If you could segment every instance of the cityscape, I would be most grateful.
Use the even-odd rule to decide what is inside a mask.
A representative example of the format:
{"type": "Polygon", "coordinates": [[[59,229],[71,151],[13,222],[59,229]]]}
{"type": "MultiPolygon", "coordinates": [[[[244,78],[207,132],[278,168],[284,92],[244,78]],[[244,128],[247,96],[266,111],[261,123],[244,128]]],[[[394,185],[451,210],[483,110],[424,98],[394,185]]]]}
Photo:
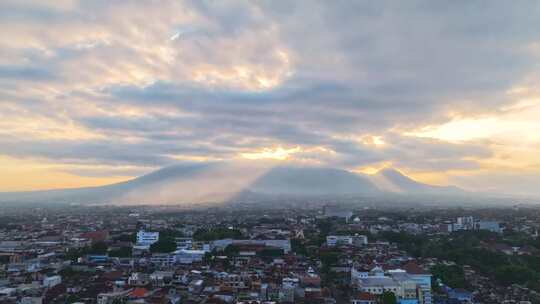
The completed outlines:
{"type": "Polygon", "coordinates": [[[172,206],[100,207],[80,206],[11,208],[2,210],[0,237],[0,302],[5,303],[253,303],[345,303],[360,304],[383,303],[536,303],[540,298],[539,274],[540,242],[538,236],[540,208],[533,206],[466,208],[379,208],[329,203],[308,208],[288,208],[284,210],[256,208],[201,207],[194,210],[187,210],[172,206]]]}
{"type": "Polygon", "coordinates": [[[540,304],[540,1],[345,0],[0,0],[0,304],[540,304]]]}

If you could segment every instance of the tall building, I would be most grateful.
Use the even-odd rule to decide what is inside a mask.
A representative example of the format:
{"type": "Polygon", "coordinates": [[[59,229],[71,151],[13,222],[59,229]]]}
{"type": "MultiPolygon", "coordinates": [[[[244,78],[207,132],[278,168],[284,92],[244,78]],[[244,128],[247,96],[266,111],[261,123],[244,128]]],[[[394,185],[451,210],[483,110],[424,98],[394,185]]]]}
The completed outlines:
{"type": "Polygon", "coordinates": [[[471,216],[468,216],[464,217],[459,217],[457,218],[457,222],[455,225],[457,229],[453,229],[456,230],[473,230],[474,228],[474,218],[471,216]]]}

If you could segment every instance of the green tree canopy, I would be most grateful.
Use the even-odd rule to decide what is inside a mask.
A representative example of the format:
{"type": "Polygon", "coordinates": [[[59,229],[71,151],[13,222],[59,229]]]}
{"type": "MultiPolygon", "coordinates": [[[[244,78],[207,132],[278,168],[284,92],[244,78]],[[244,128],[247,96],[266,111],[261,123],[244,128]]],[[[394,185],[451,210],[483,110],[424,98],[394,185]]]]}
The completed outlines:
{"type": "Polygon", "coordinates": [[[456,265],[451,266],[441,265],[437,265],[431,268],[431,272],[433,276],[439,279],[446,285],[452,288],[466,288],[466,282],[463,269],[456,265]]]}
{"type": "Polygon", "coordinates": [[[294,238],[290,240],[291,244],[291,248],[293,252],[299,255],[303,255],[306,256],[307,254],[307,250],[305,246],[302,241],[302,240],[294,238]]]}
{"type": "Polygon", "coordinates": [[[538,280],[538,274],[523,266],[508,265],[500,266],[495,269],[495,276],[496,280],[505,285],[515,284],[521,284],[529,281],[538,280]]]}
{"type": "Polygon", "coordinates": [[[387,291],[386,291],[382,293],[381,299],[383,304],[396,304],[397,302],[397,300],[395,294],[391,292],[387,291]]]}
{"type": "Polygon", "coordinates": [[[132,248],[130,247],[123,247],[116,250],[113,250],[109,251],[109,256],[112,257],[118,257],[120,258],[131,257],[132,253],[132,248]]]}
{"type": "Polygon", "coordinates": [[[176,250],[176,244],[173,240],[166,238],[164,239],[160,238],[160,240],[150,246],[150,251],[153,253],[168,253],[172,252],[176,250]]]}
{"type": "Polygon", "coordinates": [[[98,255],[106,254],[108,249],[108,245],[106,243],[102,242],[97,242],[91,246],[88,252],[90,254],[100,254],[98,255]]]}
{"type": "Polygon", "coordinates": [[[234,229],[230,229],[222,227],[207,229],[199,229],[194,233],[193,238],[197,241],[210,241],[214,240],[230,238],[235,239],[239,239],[244,238],[240,230],[234,229]]]}

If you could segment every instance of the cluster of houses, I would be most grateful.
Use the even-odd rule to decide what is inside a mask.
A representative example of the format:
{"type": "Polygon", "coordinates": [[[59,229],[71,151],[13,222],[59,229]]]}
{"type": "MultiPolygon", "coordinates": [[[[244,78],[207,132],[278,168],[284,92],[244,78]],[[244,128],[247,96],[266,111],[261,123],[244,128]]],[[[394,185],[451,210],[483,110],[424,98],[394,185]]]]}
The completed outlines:
{"type": "MultiPolygon", "coordinates": [[[[460,217],[449,223],[448,218],[417,222],[404,218],[399,220],[375,213],[370,217],[360,217],[359,213],[328,206],[322,210],[292,209],[263,215],[258,211],[235,212],[211,211],[169,214],[158,208],[146,209],[85,210],[79,213],[69,211],[43,215],[38,212],[30,216],[17,218],[17,226],[0,229],[0,303],[17,304],[75,303],[79,304],[210,303],[240,304],[245,303],[323,303],[380,304],[389,295],[399,304],[473,303],[476,294],[488,299],[492,296],[448,287],[439,281],[437,291],[444,294],[445,303],[434,291],[429,269],[442,261],[417,259],[383,239],[371,238],[385,232],[403,232],[421,235],[441,235],[452,232],[484,230],[499,233],[503,231],[499,222],[476,220],[471,216],[460,217]],[[235,230],[242,237],[196,238],[196,232],[200,230],[210,231],[214,228],[235,230]],[[173,237],[175,248],[166,252],[153,250],[157,242],[171,238],[171,231],[178,233],[173,237]],[[324,234],[320,224],[326,221],[333,227],[324,234]]],[[[513,247],[495,243],[483,243],[484,248],[508,254],[536,256],[540,253],[532,246],[513,247]]],[[[466,270],[467,280],[486,290],[490,283],[472,270],[466,270]]],[[[508,299],[501,294],[510,292],[490,287],[490,294],[497,293],[496,299],[508,299]]]]}

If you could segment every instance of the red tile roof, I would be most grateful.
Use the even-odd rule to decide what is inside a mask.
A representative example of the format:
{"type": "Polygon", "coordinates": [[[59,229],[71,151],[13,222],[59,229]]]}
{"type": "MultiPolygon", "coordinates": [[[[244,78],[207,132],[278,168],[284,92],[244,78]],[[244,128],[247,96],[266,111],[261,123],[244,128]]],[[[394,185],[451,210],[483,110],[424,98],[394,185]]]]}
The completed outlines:
{"type": "Polygon", "coordinates": [[[403,266],[403,268],[407,273],[412,274],[429,274],[429,272],[428,272],[422,268],[417,264],[413,262],[409,262],[403,266]]]}
{"type": "Polygon", "coordinates": [[[81,237],[84,238],[92,240],[92,242],[98,242],[103,241],[107,239],[109,235],[108,231],[104,230],[99,230],[101,231],[95,231],[87,232],[82,234],[81,237]]]}
{"type": "Polygon", "coordinates": [[[130,296],[139,298],[143,297],[147,294],[148,290],[145,288],[136,287],[130,294],[130,296]]]}
{"type": "Polygon", "coordinates": [[[366,292],[361,292],[357,294],[355,298],[356,300],[371,301],[375,301],[376,299],[376,298],[373,294],[366,292]]]}

